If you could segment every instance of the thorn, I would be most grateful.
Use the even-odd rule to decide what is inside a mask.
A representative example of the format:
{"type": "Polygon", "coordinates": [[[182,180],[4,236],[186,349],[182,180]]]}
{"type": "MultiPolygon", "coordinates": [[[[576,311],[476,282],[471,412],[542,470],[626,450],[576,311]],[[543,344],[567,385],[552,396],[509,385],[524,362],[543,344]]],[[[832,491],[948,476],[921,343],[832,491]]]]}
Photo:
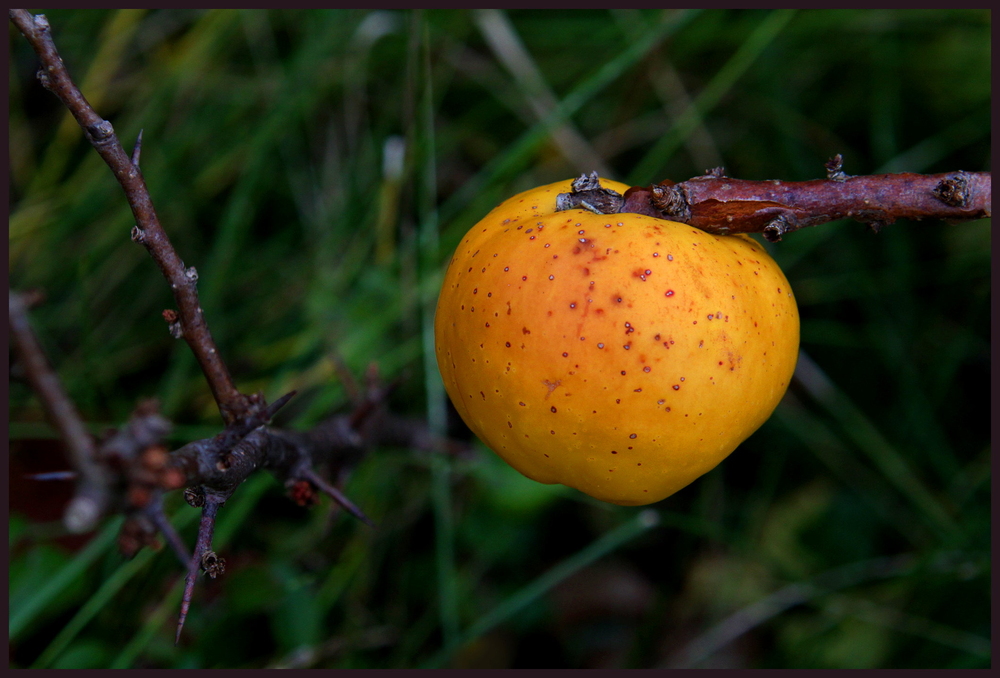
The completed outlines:
{"type": "Polygon", "coordinates": [[[310,469],[306,469],[303,473],[304,478],[315,485],[319,489],[328,495],[352,515],[371,527],[375,527],[374,523],[352,502],[338,489],[327,482],[310,469]]]}
{"type": "MultiPolygon", "coordinates": [[[[179,640],[186,620],[193,594],[194,585],[197,573],[197,569],[192,571],[190,568],[185,580],[185,587],[182,599],[180,616],[178,622],[175,635],[175,646],[179,645],[179,640]]],[[[197,562],[193,557],[191,563],[197,562]]]]}
{"type": "Polygon", "coordinates": [[[131,157],[131,162],[138,170],[140,163],[141,148],[144,129],[140,129],[136,141],[131,157]]]}
{"type": "Polygon", "coordinates": [[[65,471],[60,471],[43,473],[27,474],[24,477],[28,479],[39,481],[66,480],[74,480],[77,476],[77,472],[70,470],[65,471]]]}
{"type": "Polygon", "coordinates": [[[298,392],[293,390],[278,399],[269,405],[265,411],[265,420],[270,421],[277,412],[279,410],[298,392]]]}
{"type": "Polygon", "coordinates": [[[175,636],[175,646],[179,643],[179,639],[190,607],[195,583],[199,568],[205,565],[204,559],[210,554],[212,558],[216,558],[211,546],[217,512],[222,503],[218,498],[211,498],[207,497],[202,512],[198,535],[194,551],[188,564],[188,571],[185,581],[185,587],[181,605],[181,611],[175,636]]]}

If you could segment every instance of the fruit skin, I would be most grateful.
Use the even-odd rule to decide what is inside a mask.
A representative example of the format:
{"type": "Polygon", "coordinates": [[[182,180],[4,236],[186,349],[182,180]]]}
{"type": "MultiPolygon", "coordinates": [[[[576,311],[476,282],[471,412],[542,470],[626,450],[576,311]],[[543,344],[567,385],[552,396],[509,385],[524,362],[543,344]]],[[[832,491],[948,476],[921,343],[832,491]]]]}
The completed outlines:
{"type": "MultiPolygon", "coordinates": [[[[435,318],[436,356],[446,390],[465,423],[488,446],[522,474],[539,482],[565,484],[611,504],[640,505],[656,502],[676,492],[716,466],[768,418],[787,389],[799,350],[799,316],[792,291],[780,268],[756,241],[746,236],[716,236],[687,225],[634,214],[601,215],[582,210],[554,211],[557,194],[570,191],[569,179],[524,192],[502,203],[471,229],[459,245],[446,272],[435,318]]],[[[626,185],[602,179],[602,186],[624,193],[626,185]]]]}

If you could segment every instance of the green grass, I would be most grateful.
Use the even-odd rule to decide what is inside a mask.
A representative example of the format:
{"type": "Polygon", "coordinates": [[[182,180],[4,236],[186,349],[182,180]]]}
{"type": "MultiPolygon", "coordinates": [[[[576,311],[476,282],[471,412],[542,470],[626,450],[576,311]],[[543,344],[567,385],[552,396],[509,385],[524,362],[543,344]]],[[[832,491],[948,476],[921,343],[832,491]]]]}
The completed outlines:
{"type": "MultiPolygon", "coordinates": [[[[67,488],[20,479],[19,473],[65,468],[37,401],[21,381],[11,381],[11,667],[251,668],[284,665],[325,668],[514,667],[984,668],[990,666],[990,220],[961,224],[899,222],[876,235],[849,221],[807,229],[768,246],[796,290],[802,318],[803,370],[774,417],[716,470],[655,507],[659,525],[641,523],[642,510],[601,504],[569,489],[527,481],[482,447],[473,459],[445,459],[409,450],[377,449],[355,470],[346,491],[379,526],[375,531],[321,507],[298,508],[264,475],[241,488],[221,512],[216,547],[228,563],[225,577],[199,583],[180,647],[172,644],[183,570],[168,549],[125,562],[115,551],[109,521],[83,546],[53,527],[67,488]]],[[[209,324],[240,388],[273,397],[298,390],[279,423],[302,428],[349,404],[329,356],[338,355],[357,375],[376,362],[385,378],[404,377],[392,407],[456,435],[468,434],[448,409],[435,368],[430,323],[444,264],[463,234],[496,203],[518,191],[604,166],[618,181],[683,180],[721,162],[734,177],[802,180],[821,177],[825,160],[842,152],[847,172],[990,170],[990,12],[981,10],[615,10],[474,12],[301,10],[54,10],[46,12],[68,69],[128,147],[143,129],[142,169],[162,222],[187,266],[195,266],[209,324]],[[583,142],[573,151],[556,142],[556,129],[583,142]],[[384,155],[403,145],[402,163],[387,169],[384,155]]],[[[132,217],[114,179],[61,107],[33,78],[38,64],[24,39],[10,27],[10,285],[46,292],[31,318],[67,389],[95,432],[124,422],[140,397],[157,397],[176,425],[171,444],[213,434],[221,420],[188,348],[170,338],[160,314],[173,300],[155,265],[129,238],[132,217]]],[[[167,508],[188,544],[194,542],[194,511],[172,496],[167,508]]]]}

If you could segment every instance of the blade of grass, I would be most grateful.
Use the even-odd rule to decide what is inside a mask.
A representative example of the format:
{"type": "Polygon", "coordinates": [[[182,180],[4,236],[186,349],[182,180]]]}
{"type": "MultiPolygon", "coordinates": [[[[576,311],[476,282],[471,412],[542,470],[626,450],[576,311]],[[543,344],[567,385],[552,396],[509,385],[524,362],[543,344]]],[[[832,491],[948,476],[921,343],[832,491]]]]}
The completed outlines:
{"type": "MultiPolygon", "coordinates": [[[[514,26],[504,11],[495,9],[479,9],[474,11],[474,20],[492,51],[513,77],[517,86],[516,91],[526,99],[538,119],[545,119],[557,105],[557,100],[544,75],[523,43],[514,26]]],[[[596,152],[588,140],[584,138],[572,123],[565,121],[550,129],[553,140],[565,158],[580,172],[598,171],[601,176],[609,176],[609,171],[603,159],[596,152]]]]}
{"type": "Polygon", "coordinates": [[[905,576],[914,569],[915,559],[912,555],[904,554],[898,556],[873,559],[852,563],[826,571],[809,580],[790,584],[727,617],[688,643],[670,664],[669,668],[693,668],[736,639],[793,607],[820,597],[831,591],[857,586],[868,581],[905,576]]]}
{"type": "MultiPolygon", "coordinates": [[[[148,564],[156,553],[150,549],[144,549],[132,559],[119,566],[115,572],[111,574],[86,602],[39,656],[30,668],[48,668],[69,645],[86,625],[102,610],[111,603],[115,595],[148,564]]],[[[178,530],[193,522],[199,513],[192,511],[182,511],[172,522],[178,530]]]]}
{"type": "Polygon", "coordinates": [[[44,611],[47,605],[74,581],[99,557],[111,546],[124,519],[120,517],[111,521],[75,555],[61,570],[30,598],[10,614],[8,636],[11,641],[16,640],[26,627],[44,611]]]}
{"type": "MultiPolygon", "coordinates": [[[[455,642],[459,627],[458,598],[454,558],[455,531],[450,483],[451,465],[449,458],[440,450],[434,450],[431,462],[432,486],[431,493],[435,522],[435,552],[438,586],[438,601],[445,645],[455,642]]],[[[438,242],[438,216],[434,207],[437,195],[435,142],[432,79],[429,30],[424,16],[421,12],[417,28],[421,33],[420,47],[421,51],[423,89],[420,104],[420,136],[422,140],[424,181],[419,199],[420,219],[419,253],[421,277],[436,269],[438,242]]],[[[422,314],[423,357],[428,414],[428,426],[432,435],[443,438],[446,432],[446,396],[437,367],[434,346],[434,332],[435,296],[424,296],[422,314]]]]}
{"type": "Polygon", "coordinates": [[[656,174],[673,153],[684,143],[701,122],[702,117],[717,105],[735,83],[753,64],[757,58],[781,31],[795,14],[795,10],[783,9],[772,12],[753,31],[737,51],[708,83],[682,115],[678,117],[670,131],[662,137],[631,172],[628,182],[634,185],[647,184],[657,179],[656,174]]]}
{"type": "Polygon", "coordinates": [[[843,428],[848,437],[865,453],[890,483],[920,511],[923,518],[935,531],[939,537],[945,538],[957,530],[956,522],[940,502],[916,475],[907,461],[885,438],[865,414],[840,390],[808,355],[801,351],[795,376],[809,393],[843,428]]]}
{"type": "Polygon", "coordinates": [[[436,668],[444,665],[456,650],[506,621],[538,599],[568,577],[602,557],[614,551],[627,542],[659,524],[660,516],[654,509],[646,509],[639,512],[635,517],[600,537],[583,549],[535,579],[471,625],[452,644],[448,645],[424,664],[422,668],[436,668]]]}
{"type": "Polygon", "coordinates": [[[688,10],[670,15],[668,19],[654,26],[634,41],[618,56],[606,62],[591,75],[574,88],[545,118],[534,125],[512,144],[506,152],[492,160],[443,203],[439,211],[440,223],[448,223],[472,202],[473,198],[486,187],[505,177],[511,176],[524,166],[539,146],[545,142],[553,129],[576,113],[604,88],[614,82],[649,53],[655,46],[688,23],[698,14],[700,10],[688,10]]]}

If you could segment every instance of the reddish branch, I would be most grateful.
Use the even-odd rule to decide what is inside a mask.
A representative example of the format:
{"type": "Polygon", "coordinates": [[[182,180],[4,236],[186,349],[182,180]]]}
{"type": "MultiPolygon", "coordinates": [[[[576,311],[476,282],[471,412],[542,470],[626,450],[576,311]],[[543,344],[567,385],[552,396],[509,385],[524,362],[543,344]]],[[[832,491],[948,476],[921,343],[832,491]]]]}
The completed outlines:
{"type": "Polygon", "coordinates": [[[571,192],[558,196],[558,209],[584,208],[601,214],[634,213],[686,223],[714,234],[761,233],[770,241],[780,240],[783,235],[801,228],[847,218],[867,223],[876,231],[900,218],[959,221],[991,217],[991,173],[962,171],[930,175],[907,173],[849,177],[841,171],[842,159],[839,155],[827,163],[827,178],[800,182],[740,180],[725,176],[721,168],[679,183],[667,181],[647,187],[632,187],[623,195],[600,186],[596,173],[582,176],[573,182],[571,192]]]}

